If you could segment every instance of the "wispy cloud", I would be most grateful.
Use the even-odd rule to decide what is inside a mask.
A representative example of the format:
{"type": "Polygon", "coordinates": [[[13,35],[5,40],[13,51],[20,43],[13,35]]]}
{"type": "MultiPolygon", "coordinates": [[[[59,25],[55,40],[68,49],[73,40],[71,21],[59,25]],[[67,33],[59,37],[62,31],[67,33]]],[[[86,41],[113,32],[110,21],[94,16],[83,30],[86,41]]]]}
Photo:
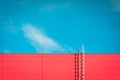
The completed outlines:
{"type": "Polygon", "coordinates": [[[3,49],[3,53],[11,53],[11,51],[7,49],[3,49]]]}
{"type": "Polygon", "coordinates": [[[120,0],[111,0],[111,2],[112,10],[116,11],[120,11],[120,0]]]}
{"type": "Polygon", "coordinates": [[[67,2],[55,3],[50,4],[52,3],[48,4],[46,4],[40,7],[39,10],[42,11],[51,11],[62,8],[67,8],[74,5],[76,3],[74,3],[70,1],[65,1],[67,2]]]}
{"type": "Polygon", "coordinates": [[[56,8],[57,6],[54,4],[48,4],[50,5],[46,5],[41,8],[45,9],[43,10],[50,11],[56,8]]]}
{"type": "Polygon", "coordinates": [[[22,0],[18,3],[23,6],[24,4],[25,6],[27,2],[24,0],[22,0]]]}
{"type": "Polygon", "coordinates": [[[70,2],[66,2],[62,5],[65,7],[68,7],[72,5],[70,2]]]}
{"type": "MultiPolygon", "coordinates": [[[[24,24],[22,28],[22,29],[24,33],[25,38],[27,39],[32,46],[34,46],[34,47],[38,53],[44,53],[42,52],[46,53],[45,52],[49,53],[60,52],[65,52],[69,49],[65,49],[58,44],[55,40],[48,36],[44,33],[43,32],[40,28],[37,27],[30,24],[24,24]]],[[[70,50],[72,49],[70,48],[69,48],[70,50]]]]}
{"type": "Polygon", "coordinates": [[[15,24],[14,20],[10,19],[9,19],[3,23],[3,29],[13,34],[18,34],[19,29],[17,29],[19,28],[15,26],[15,24]]]}

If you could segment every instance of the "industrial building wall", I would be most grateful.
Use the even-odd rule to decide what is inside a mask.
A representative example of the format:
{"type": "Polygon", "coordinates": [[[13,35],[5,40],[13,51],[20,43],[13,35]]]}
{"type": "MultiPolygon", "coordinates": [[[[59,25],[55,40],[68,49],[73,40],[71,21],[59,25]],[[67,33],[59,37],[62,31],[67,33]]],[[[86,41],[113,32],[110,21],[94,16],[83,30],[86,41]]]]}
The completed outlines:
{"type": "MultiPolygon", "coordinates": [[[[0,80],[73,80],[77,79],[75,77],[75,54],[0,54],[0,80]]],[[[120,80],[120,54],[85,54],[85,80],[120,80]]]]}

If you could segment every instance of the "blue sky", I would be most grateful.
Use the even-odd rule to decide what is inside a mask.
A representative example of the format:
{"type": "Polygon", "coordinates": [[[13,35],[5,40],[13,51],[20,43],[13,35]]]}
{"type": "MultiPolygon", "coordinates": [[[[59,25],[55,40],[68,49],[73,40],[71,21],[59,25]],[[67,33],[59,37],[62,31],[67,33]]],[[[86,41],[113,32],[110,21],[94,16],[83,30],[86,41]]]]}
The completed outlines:
{"type": "Polygon", "coordinates": [[[120,53],[120,0],[58,0],[7,0],[0,0],[0,49],[0,53],[53,53],[73,53],[77,52],[77,48],[81,46],[81,44],[84,44],[86,53],[120,53]]]}

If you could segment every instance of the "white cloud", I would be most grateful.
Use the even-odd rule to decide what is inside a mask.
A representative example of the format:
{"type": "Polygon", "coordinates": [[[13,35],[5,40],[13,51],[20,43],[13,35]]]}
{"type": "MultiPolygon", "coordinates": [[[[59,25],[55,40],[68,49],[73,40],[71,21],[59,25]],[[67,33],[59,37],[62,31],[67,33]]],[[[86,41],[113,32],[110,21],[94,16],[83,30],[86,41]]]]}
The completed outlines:
{"type": "Polygon", "coordinates": [[[7,49],[3,49],[3,53],[11,53],[11,51],[7,49]]]}
{"type": "Polygon", "coordinates": [[[12,25],[8,27],[6,27],[6,31],[7,30],[12,33],[14,34],[18,34],[18,29],[12,25]]]}
{"type": "Polygon", "coordinates": [[[3,25],[3,29],[11,33],[16,35],[16,33],[17,35],[19,30],[18,27],[15,26],[14,20],[10,19],[7,20],[9,21],[3,22],[4,27],[3,25]]]}
{"type": "Polygon", "coordinates": [[[116,11],[120,11],[120,0],[111,0],[111,2],[112,10],[116,11]]]}
{"type": "Polygon", "coordinates": [[[50,37],[48,36],[44,33],[43,32],[40,28],[37,27],[30,24],[26,24],[24,25],[23,25],[22,29],[24,33],[25,38],[27,38],[27,39],[32,46],[34,46],[34,47],[38,53],[40,53],[44,52],[45,54],[45,52],[50,53],[63,52],[67,52],[73,49],[69,48],[68,46],[67,49],[62,47],[54,40],[50,37]]]}
{"type": "Polygon", "coordinates": [[[56,5],[54,4],[51,4],[43,6],[43,9],[49,11],[50,11],[56,8],[56,5]]]}
{"type": "Polygon", "coordinates": [[[69,2],[71,1],[67,1],[62,3],[58,3],[54,4],[56,3],[52,4],[48,4],[41,6],[40,6],[39,10],[42,11],[48,11],[48,12],[58,9],[63,8],[67,8],[74,5],[76,3],[69,2]]]}
{"type": "Polygon", "coordinates": [[[67,2],[63,4],[64,7],[68,7],[72,5],[71,4],[70,2],[67,2]]]}
{"type": "Polygon", "coordinates": [[[18,3],[21,5],[26,5],[26,1],[24,0],[23,0],[18,3]]]}

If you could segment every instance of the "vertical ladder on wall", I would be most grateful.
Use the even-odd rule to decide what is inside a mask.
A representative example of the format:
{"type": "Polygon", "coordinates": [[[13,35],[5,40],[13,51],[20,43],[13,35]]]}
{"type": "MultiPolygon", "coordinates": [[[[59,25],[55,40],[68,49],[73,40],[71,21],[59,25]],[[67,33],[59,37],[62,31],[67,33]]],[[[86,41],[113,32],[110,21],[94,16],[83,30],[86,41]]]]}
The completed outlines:
{"type": "Polygon", "coordinates": [[[81,48],[82,52],[80,52],[80,48],[78,48],[78,52],[79,53],[75,54],[75,80],[85,80],[85,65],[84,67],[85,63],[85,53],[84,46],[83,44],[81,48]]]}

